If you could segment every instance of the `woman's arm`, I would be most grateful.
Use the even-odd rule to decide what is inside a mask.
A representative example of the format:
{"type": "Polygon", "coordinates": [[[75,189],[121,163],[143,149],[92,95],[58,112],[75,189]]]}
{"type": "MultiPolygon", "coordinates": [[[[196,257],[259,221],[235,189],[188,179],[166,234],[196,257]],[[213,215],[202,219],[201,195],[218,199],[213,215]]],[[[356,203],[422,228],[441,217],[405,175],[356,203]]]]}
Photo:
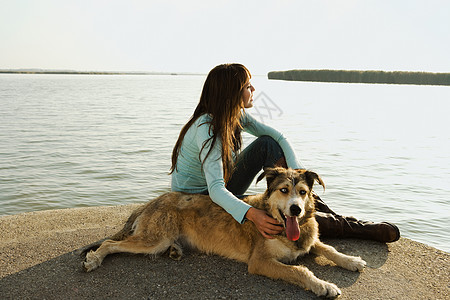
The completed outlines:
{"type": "MultiPolygon", "coordinates": [[[[209,141],[200,153],[200,158],[203,162],[203,170],[207,184],[209,194],[213,202],[219,205],[232,215],[234,219],[240,223],[243,223],[245,219],[245,215],[251,206],[236,197],[226,189],[224,180],[221,150],[221,143],[218,139],[207,157],[207,155],[211,147],[211,142],[209,141]]],[[[203,144],[210,138],[209,124],[206,123],[199,126],[197,131],[196,140],[200,150],[203,146],[203,144]]]]}

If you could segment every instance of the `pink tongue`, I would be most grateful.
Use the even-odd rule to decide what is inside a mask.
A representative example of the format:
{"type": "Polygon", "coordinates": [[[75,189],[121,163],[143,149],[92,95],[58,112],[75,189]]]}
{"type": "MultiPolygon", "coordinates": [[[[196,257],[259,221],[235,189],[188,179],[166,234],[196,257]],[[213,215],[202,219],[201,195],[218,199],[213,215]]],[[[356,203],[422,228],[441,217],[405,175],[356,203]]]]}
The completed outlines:
{"type": "Polygon", "coordinates": [[[298,240],[300,235],[298,221],[297,222],[297,217],[292,217],[286,216],[287,220],[286,221],[286,234],[288,239],[292,241],[294,241],[298,240]]]}

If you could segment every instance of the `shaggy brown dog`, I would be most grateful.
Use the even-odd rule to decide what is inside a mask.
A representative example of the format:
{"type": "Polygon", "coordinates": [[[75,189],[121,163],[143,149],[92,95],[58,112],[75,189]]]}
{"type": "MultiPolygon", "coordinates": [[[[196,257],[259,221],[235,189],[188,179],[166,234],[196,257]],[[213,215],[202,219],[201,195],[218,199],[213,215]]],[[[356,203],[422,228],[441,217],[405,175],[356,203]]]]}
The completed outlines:
{"type": "MultiPolygon", "coordinates": [[[[126,223],[123,229],[111,238],[97,243],[98,249],[87,253],[83,266],[87,273],[99,267],[107,254],[122,252],[149,254],[155,254],[163,252],[170,248],[169,254],[171,258],[179,260],[183,254],[178,240],[182,239],[201,251],[215,254],[247,263],[249,272],[296,284],[320,296],[337,297],[341,292],[336,285],[319,279],[304,266],[284,264],[280,261],[295,261],[298,257],[310,252],[324,256],[343,268],[354,271],[362,270],[366,264],[360,257],[349,256],[339,253],[332,247],[319,241],[317,222],[314,217],[314,198],[312,194],[312,188],[315,181],[324,186],[321,179],[315,172],[280,168],[266,168],[258,180],[266,176],[268,188],[264,194],[249,196],[244,200],[254,207],[262,209],[285,225],[285,231],[273,239],[266,239],[261,235],[252,222],[238,223],[227,212],[212,202],[209,196],[174,192],[167,193],[153,200],[134,211],[126,223]]],[[[88,250],[96,244],[92,244],[83,250],[88,250]]]]}

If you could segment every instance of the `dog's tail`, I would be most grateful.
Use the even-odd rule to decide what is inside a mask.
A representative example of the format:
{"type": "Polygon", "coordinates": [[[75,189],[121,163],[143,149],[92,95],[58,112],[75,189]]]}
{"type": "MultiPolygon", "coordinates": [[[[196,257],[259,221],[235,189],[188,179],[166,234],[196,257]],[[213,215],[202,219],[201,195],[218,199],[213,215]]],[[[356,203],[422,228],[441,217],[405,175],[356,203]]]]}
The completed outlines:
{"type": "Polygon", "coordinates": [[[135,211],[133,211],[131,215],[126,222],[123,228],[118,232],[108,239],[110,239],[115,241],[119,241],[124,239],[133,234],[134,230],[133,226],[136,220],[142,213],[145,208],[145,205],[138,207],[135,211]]]}
{"type": "Polygon", "coordinates": [[[104,238],[88,245],[82,247],[74,251],[74,253],[81,256],[85,256],[89,251],[94,250],[100,247],[102,243],[106,240],[120,241],[124,239],[133,234],[134,229],[133,227],[134,223],[137,218],[141,214],[145,207],[146,206],[141,206],[133,212],[126,222],[123,228],[117,233],[110,237],[104,238]]]}

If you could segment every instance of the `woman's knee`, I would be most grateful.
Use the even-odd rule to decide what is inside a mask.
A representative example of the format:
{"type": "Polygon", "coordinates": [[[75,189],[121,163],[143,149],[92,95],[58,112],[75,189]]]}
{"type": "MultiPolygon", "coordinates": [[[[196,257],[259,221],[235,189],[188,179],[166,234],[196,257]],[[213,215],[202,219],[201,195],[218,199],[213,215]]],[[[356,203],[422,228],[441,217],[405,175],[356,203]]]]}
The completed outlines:
{"type": "Polygon", "coordinates": [[[280,152],[282,153],[282,150],[280,146],[276,140],[269,136],[265,135],[264,136],[258,137],[256,141],[257,142],[259,147],[263,147],[267,149],[267,151],[271,151],[280,152]]]}
{"type": "Polygon", "coordinates": [[[279,145],[272,137],[265,135],[258,137],[255,141],[255,143],[257,143],[261,145],[267,145],[273,147],[279,147],[279,145]]]}
{"type": "Polygon", "coordinates": [[[265,157],[266,157],[264,165],[267,166],[273,165],[275,162],[284,157],[284,154],[280,146],[276,140],[269,136],[265,135],[264,136],[258,137],[255,141],[257,144],[257,148],[265,152],[265,157]]]}

